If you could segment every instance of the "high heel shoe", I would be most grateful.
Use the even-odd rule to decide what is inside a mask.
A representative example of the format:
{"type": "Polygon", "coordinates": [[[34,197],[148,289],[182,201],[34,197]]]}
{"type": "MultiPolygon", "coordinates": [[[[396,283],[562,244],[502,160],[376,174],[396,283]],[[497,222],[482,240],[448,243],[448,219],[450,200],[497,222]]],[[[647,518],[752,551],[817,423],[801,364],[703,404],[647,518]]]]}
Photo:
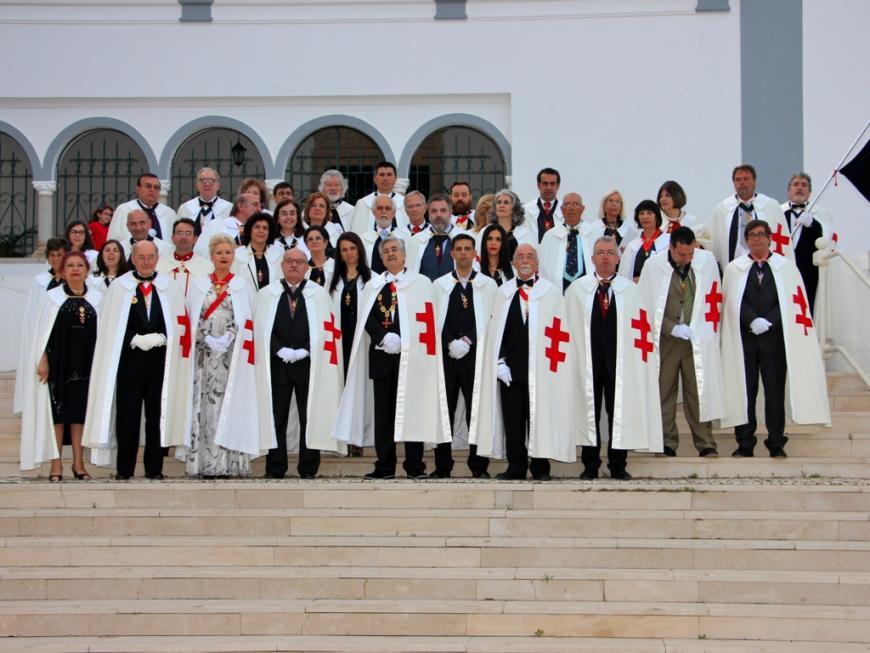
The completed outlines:
{"type": "Polygon", "coordinates": [[[80,473],[73,469],[73,473],[75,480],[91,481],[91,477],[86,470],[80,473]]]}
{"type": "Polygon", "coordinates": [[[62,473],[63,469],[62,465],[61,465],[59,473],[50,473],[49,478],[49,482],[58,482],[62,481],[63,477],[62,473]]]}

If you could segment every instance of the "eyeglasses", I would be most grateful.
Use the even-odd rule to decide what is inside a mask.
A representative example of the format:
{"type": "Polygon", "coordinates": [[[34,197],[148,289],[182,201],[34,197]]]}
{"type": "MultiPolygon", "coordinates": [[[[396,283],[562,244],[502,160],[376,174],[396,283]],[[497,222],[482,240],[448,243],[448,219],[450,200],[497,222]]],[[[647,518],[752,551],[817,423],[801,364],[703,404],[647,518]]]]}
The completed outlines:
{"type": "Polygon", "coordinates": [[[761,238],[765,238],[769,236],[769,234],[765,231],[757,231],[755,232],[751,232],[747,235],[747,239],[761,238]]]}
{"type": "Polygon", "coordinates": [[[205,185],[212,185],[218,182],[216,178],[199,178],[197,183],[201,183],[205,185]]]}
{"type": "Polygon", "coordinates": [[[70,235],[83,235],[86,233],[84,229],[73,229],[69,231],[70,235]]]}

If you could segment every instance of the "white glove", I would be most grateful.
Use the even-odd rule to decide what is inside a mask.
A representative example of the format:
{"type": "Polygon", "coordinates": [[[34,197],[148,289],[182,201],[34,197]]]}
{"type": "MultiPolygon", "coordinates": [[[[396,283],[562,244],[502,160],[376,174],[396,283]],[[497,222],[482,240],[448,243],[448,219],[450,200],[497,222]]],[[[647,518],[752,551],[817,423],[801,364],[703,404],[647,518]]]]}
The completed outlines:
{"type": "Polygon", "coordinates": [[[167,342],[166,338],[163,334],[157,333],[150,333],[143,336],[150,344],[149,349],[156,347],[160,347],[165,346],[167,342]]]}
{"type": "Polygon", "coordinates": [[[294,363],[302,360],[309,356],[308,350],[302,349],[290,349],[290,358],[289,362],[294,363]]]}
{"type": "Polygon", "coordinates": [[[221,343],[225,351],[230,347],[234,340],[235,334],[229,331],[228,331],[218,338],[217,338],[221,343]]]}
{"type": "Polygon", "coordinates": [[[401,353],[401,335],[389,331],[384,337],[380,345],[381,349],[388,354],[396,355],[401,353]]]}
{"type": "Polygon", "coordinates": [[[692,335],[692,330],[690,326],[685,324],[677,324],[672,328],[671,336],[682,339],[686,340],[690,340],[692,335]]]}
{"type": "Polygon", "coordinates": [[[221,340],[210,335],[206,335],[204,340],[207,347],[211,350],[218,353],[222,353],[227,350],[224,348],[221,340]]]}
{"type": "Polygon", "coordinates": [[[281,347],[276,353],[277,356],[282,359],[283,363],[288,363],[292,362],[293,354],[293,350],[286,347],[281,347]]]}
{"type": "Polygon", "coordinates": [[[760,335],[768,331],[773,324],[764,318],[758,317],[751,322],[749,327],[753,334],[760,335]]]}
{"type": "Polygon", "coordinates": [[[130,343],[130,349],[138,348],[143,351],[147,351],[151,349],[152,346],[147,339],[146,335],[141,335],[137,334],[132,337],[130,343]]]}
{"type": "Polygon", "coordinates": [[[448,344],[448,353],[451,358],[456,359],[461,359],[469,353],[471,347],[465,340],[455,339],[448,344]]]}
{"type": "Polygon", "coordinates": [[[498,380],[505,384],[505,385],[509,387],[512,381],[512,377],[510,369],[507,364],[503,361],[499,361],[497,371],[497,376],[498,380]]]}

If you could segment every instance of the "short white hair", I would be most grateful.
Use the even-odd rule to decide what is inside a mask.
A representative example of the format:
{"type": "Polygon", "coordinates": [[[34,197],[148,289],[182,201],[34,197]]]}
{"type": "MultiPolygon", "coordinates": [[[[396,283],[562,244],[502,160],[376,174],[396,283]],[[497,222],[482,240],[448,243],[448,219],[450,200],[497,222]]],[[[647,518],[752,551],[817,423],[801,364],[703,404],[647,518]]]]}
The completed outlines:
{"type": "Polygon", "coordinates": [[[341,196],[344,197],[349,187],[348,183],[341,172],[336,169],[327,169],[321,176],[318,186],[318,191],[324,193],[325,181],[332,177],[338,177],[340,181],[342,191],[341,196]]]}

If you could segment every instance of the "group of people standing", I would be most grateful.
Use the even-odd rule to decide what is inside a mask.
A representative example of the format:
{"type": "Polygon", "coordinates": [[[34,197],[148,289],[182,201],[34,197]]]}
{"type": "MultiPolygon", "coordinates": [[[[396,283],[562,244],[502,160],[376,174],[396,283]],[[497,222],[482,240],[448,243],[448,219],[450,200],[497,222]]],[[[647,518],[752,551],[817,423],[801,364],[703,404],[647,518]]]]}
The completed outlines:
{"type": "Polygon", "coordinates": [[[621,193],[613,189],[601,199],[598,220],[584,221],[583,198],[575,192],[559,197],[559,171],[546,167],[537,175],[538,197],[525,205],[509,188],[480,198],[473,211],[471,186],[459,180],[445,194],[395,193],[396,166],[382,161],[375,166],[375,191],[352,205],[343,200],[348,184],[339,170],[327,170],[301,207],[290,184],[282,181],[269,192],[261,180],[244,180],[233,203],[219,198],[220,176],[208,167],[197,171],[197,196],[174,211],[159,202],[160,182],[153,174],[138,178],[135,199],[116,208],[99,207],[91,226],[76,220],[46,246],[49,270],[37,276],[27,304],[14,407],[22,413],[21,468],[31,469],[51,460],[50,480],[63,480],[60,448],[69,437],[74,478],[88,479],[83,448],[89,447],[93,464],[114,465],[119,481],[133,477],[141,441],[145,477],[160,480],[170,446],[192,476],[215,478],[250,475],[252,458],[266,456],[266,478],[285,477],[289,452],[297,452],[299,477],[316,477],[322,452],[357,455],[363,446],[374,446],[377,460],[369,478],[395,477],[398,442],[403,443],[405,476],[450,478],[456,450],[468,444],[467,464],[472,477],[489,478],[489,459],[507,459],[502,479],[550,479],[550,460],[574,462],[580,445],[583,480],[599,477],[603,414],[607,412],[607,459],[611,478],[628,479],[628,450],[676,455],[678,386],[699,456],[716,456],[713,423],[735,427],[738,456],[753,456],[756,441],[755,401],[760,377],[765,391],[766,446],[772,457],[785,457],[785,414],[798,423],[829,423],[824,371],[812,320],[815,267],[805,268],[816,238],[830,235],[830,218],[805,211],[812,182],[803,172],[791,178],[787,208],[755,192],[755,169],[738,165],[732,176],[736,193],[719,204],[708,224],[685,212],[686,194],[674,180],[662,184],[656,199],[639,202],[629,223],[621,193]],[[426,474],[425,449],[434,449],[435,468],[426,474]]]}

